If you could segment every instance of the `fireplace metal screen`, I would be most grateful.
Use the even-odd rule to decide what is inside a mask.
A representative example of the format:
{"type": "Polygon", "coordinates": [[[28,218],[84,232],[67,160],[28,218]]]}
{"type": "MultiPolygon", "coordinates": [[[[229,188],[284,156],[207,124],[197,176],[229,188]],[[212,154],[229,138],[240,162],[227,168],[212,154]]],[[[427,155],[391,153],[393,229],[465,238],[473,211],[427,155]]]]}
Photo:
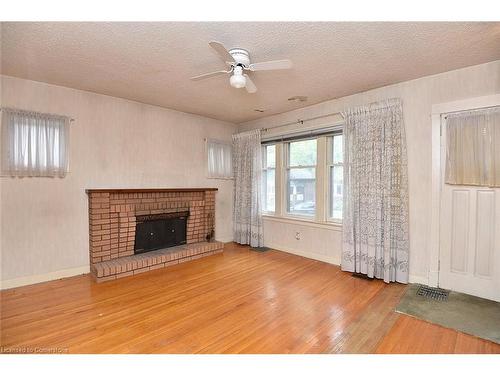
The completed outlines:
{"type": "Polygon", "coordinates": [[[157,214],[136,216],[136,228],[134,248],[134,253],[137,254],[155,250],[180,245],[186,243],[186,235],[187,219],[189,215],[189,210],[180,212],[157,214]]]}

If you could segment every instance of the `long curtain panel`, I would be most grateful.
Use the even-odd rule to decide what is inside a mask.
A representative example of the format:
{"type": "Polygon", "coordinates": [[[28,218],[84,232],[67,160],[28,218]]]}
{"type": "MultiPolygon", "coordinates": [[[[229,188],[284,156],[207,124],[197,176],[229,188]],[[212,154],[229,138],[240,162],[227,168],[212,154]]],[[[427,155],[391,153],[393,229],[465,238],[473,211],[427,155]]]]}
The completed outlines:
{"type": "Polygon", "coordinates": [[[409,212],[406,143],[401,100],[392,99],[345,111],[344,140],[345,151],[344,164],[343,247],[341,265],[342,270],[365,274],[369,277],[382,279],[386,282],[408,283],[409,257],[409,239],[408,218],[409,212]]]}
{"type": "Polygon", "coordinates": [[[248,244],[254,247],[259,247],[263,246],[263,232],[261,196],[262,163],[261,148],[261,135],[260,130],[254,130],[233,135],[233,169],[235,181],[234,192],[233,219],[233,231],[234,241],[241,244],[248,244]]]}
{"type": "Polygon", "coordinates": [[[10,176],[29,177],[64,177],[67,172],[68,162],[69,121],[67,117],[6,108],[2,108],[2,172],[10,176]]]}
{"type": "Polygon", "coordinates": [[[446,163],[445,182],[449,184],[500,187],[500,106],[485,109],[448,114],[446,121],[446,163]]]}

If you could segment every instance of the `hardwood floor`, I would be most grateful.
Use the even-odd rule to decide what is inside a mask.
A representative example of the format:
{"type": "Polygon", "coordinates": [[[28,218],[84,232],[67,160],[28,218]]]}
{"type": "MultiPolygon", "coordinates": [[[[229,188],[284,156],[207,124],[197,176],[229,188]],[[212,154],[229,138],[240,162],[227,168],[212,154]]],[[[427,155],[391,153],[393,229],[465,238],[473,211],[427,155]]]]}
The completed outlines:
{"type": "Polygon", "coordinates": [[[97,285],[86,275],[8,290],[1,292],[1,345],[3,352],[19,350],[38,351],[60,351],[72,353],[441,353],[500,353],[499,345],[395,313],[394,308],[405,289],[403,285],[363,280],[340,271],[339,267],[273,250],[262,253],[250,251],[247,247],[228,244],[225,253],[97,285]]]}

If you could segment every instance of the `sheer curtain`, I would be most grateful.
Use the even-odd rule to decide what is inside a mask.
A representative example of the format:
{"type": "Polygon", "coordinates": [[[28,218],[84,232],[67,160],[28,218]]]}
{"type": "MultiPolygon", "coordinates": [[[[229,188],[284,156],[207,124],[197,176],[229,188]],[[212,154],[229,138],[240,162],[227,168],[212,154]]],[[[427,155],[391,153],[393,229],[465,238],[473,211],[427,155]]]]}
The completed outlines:
{"type": "Polygon", "coordinates": [[[449,184],[500,187],[500,107],[449,114],[446,120],[446,140],[447,144],[445,182],[449,184]]]}
{"type": "Polygon", "coordinates": [[[219,141],[208,139],[207,142],[208,164],[208,177],[213,178],[225,178],[225,179],[233,177],[232,164],[232,148],[230,144],[219,141]]]}
{"type": "Polygon", "coordinates": [[[391,100],[349,110],[343,113],[346,120],[344,127],[344,198],[343,221],[343,247],[341,263],[342,270],[352,272],[361,273],[390,282],[394,281],[408,283],[409,240],[408,225],[408,190],[406,144],[401,101],[396,98],[391,100]]]}
{"type": "Polygon", "coordinates": [[[259,247],[263,246],[262,206],[261,199],[262,159],[261,133],[259,129],[247,132],[241,133],[233,135],[233,165],[235,182],[234,191],[233,226],[234,241],[241,244],[249,244],[253,247],[259,247]]]}
{"type": "Polygon", "coordinates": [[[69,121],[67,117],[10,109],[2,107],[2,173],[12,176],[51,177],[64,177],[67,172],[68,163],[69,121]]]}

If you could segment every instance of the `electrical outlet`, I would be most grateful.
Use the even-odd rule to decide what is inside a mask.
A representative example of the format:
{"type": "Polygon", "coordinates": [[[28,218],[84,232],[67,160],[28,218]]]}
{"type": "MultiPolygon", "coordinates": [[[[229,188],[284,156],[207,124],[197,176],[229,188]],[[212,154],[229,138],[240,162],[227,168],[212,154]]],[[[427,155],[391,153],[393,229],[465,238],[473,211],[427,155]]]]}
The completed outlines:
{"type": "Polygon", "coordinates": [[[298,231],[296,231],[295,235],[295,239],[298,240],[302,239],[301,238],[301,233],[298,231]]]}

